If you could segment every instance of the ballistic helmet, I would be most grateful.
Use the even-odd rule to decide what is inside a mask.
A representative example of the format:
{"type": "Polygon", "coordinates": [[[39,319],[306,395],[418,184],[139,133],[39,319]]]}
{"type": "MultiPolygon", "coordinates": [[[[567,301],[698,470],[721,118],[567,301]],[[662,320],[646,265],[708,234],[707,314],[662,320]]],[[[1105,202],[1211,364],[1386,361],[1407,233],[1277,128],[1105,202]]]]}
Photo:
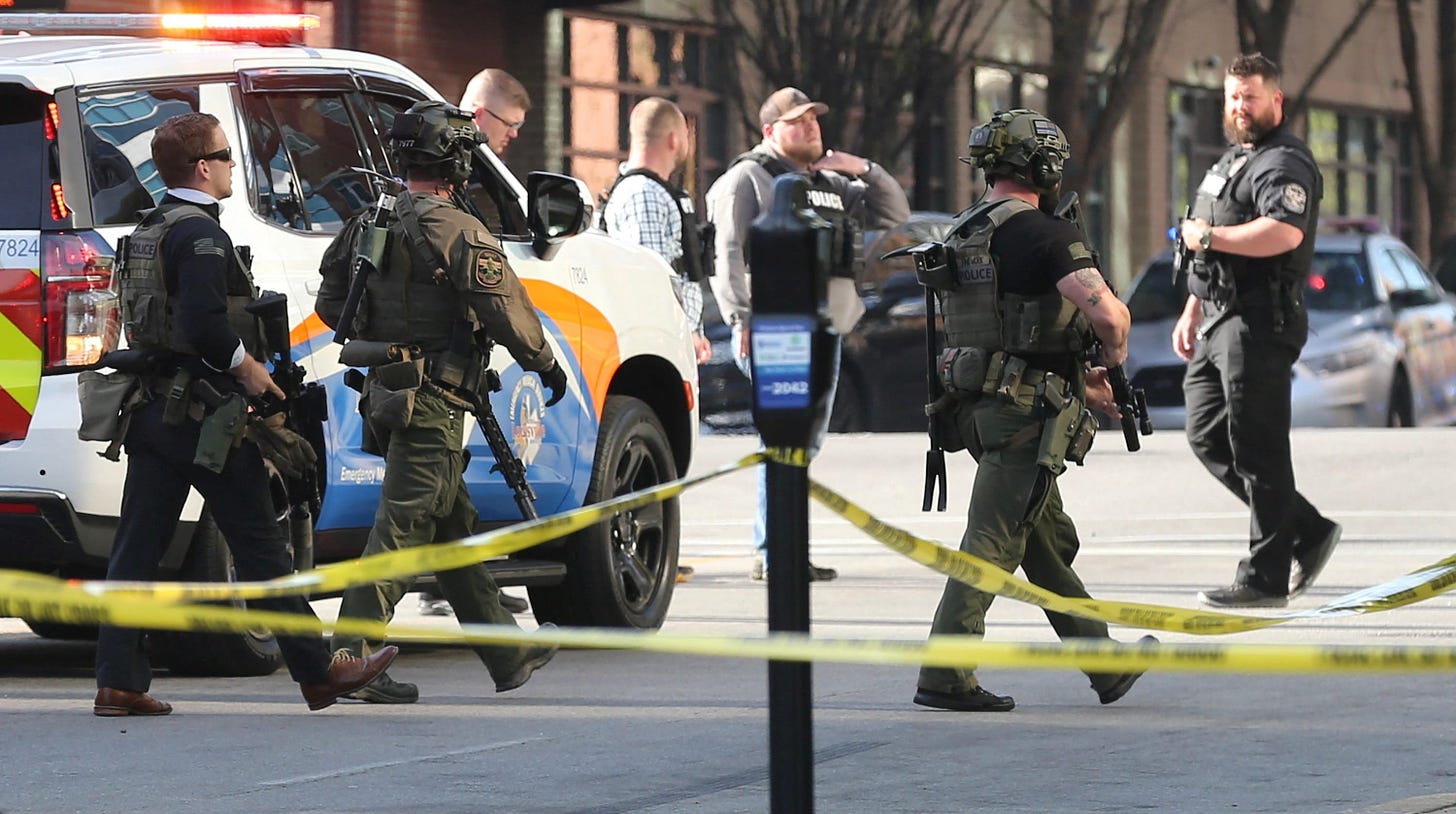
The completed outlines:
{"type": "Polygon", "coordinates": [[[486,138],[478,130],[470,114],[457,107],[438,101],[422,101],[414,104],[406,111],[396,115],[391,125],[388,136],[396,167],[401,173],[416,168],[425,169],[437,177],[454,184],[462,183],[469,175],[471,163],[471,151],[486,138]]]}
{"type": "Polygon", "coordinates": [[[983,170],[989,178],[1009,177],[1019,180],[1040,193],[1050,192],[1061,180],[1064,164],[1070,154],[1070,148],[1064,133],[1055,123],[1037,111],[1025,108],[996,112],[988,122],[972,129],[969,141],[969,155],[961,160],[983,170]]]}

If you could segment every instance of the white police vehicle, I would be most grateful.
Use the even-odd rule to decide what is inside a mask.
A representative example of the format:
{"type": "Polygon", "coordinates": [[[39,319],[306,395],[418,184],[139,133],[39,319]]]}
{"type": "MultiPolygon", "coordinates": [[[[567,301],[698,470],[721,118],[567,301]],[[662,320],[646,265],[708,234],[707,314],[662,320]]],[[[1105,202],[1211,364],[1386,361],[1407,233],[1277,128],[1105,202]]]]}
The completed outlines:
{"type": "MultiPolygon", "coordinates": [[[[369,54],[295,46],[163,38],[12,33],[69,26],[112,31],[177,23],[163,15],[0,15],[0,245],[0,566],[75,577],[103,576],[119,509],[123,467],[98,456],[99,444],[78,441],[77,372],[115,343],[118,316],[111,274],[113,248],[164,189],[148,154],[152,131],[172,115],[197,110],[217,115],[235,153],[234,196],[223,204],[222,224],[237,244],[251,246],[257,284],[288,295],[293,356],[326,391],[327,419],[317,427],[321,497],[314,517],[279,478],[273,487],[280,521],[289,525],[300,566],[353,558],[361,552],[379,496],[384,460],[360,451],[361,423],[330,332],[312,313],[320,255],[345,221],[369,205],[377,193],[361,168],[392,175],[383,139],[394,116],[418,100],[442,98],[425,81],[395,61],[369,54]]],[[[504,384],[491,403],[536,492],[538,513],[545,516],[671,480],[687,470],[697,430],[697,372],[665,263],[585,227],[590,207],[581,182],[555,180],[529,192],[484,148],[477,154],[471,195],[538,306],[553,349],[571,379],[567,398],[546,411],[540,383],[499,350],[491,359],[504,384]]],[[[616,517],[566,540],[553,541],[491,565],[501,584],[527,585],[537,619],[570,624],[656,628],[667,612],[674,584],[679,534],[678,504],[670,502],[616,517]]],[[[261,675],[280,664],[275,642],[261,633],[229,636],[155,635],[155,650],[177,672],[261,675]]],[[[168,578],[228,580],[230,557],[195,493],[162,563],[168,578]]],[[[521,516],[478,427],[469,434],[468,484],[484,525],[507,525],[521,516]]],[[[250,40],[285,39],[257,19],[209,19],[250,40]]],[[[61,625],[31,622],[40,635],[84,634],[61,625]]]]}

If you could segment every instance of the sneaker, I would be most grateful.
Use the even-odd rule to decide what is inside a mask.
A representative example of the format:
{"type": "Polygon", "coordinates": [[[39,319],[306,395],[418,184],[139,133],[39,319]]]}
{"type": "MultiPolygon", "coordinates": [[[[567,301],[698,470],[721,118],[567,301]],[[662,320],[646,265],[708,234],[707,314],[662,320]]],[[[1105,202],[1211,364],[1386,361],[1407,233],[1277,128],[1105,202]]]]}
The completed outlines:
{"type": "Polygon", "coordinates": [[[1015,703],[1013,697],[996,695],[978,686],[968,691],[955,693],[949,693],[918,688],[913,700],[916,705],[956,711],[985,711],[1002,712],[1014,709],[1015,703]]]}
{"type": "Polygon", "coordinates": [[[454,615],[453,609],[447,600],[438,598],[428,598],[422,597],[419,602],[419,614],[427,616],[437,616],[448,617],[454,615]]]}
{"type": "Polygon", "coordinates": [[[395,681],[386,673],[380,673],[372,682],[354,691],[346,694],[342,697],[378,704],[407,704],[416,702],[420,694],[416,684],[395,681]]]}
{"type": "Polygon", "coordinates": [[[1287,596],[1266,593],[1248,584],[1236,584],[1225,588],[1199,592],[1198,599],[1204,604],[1216,607],[1256,607],[1281,608],[1287,605],[1287,596]]]}
{"type": "MultiPolygon", "coordinates": [[[[1104,705],[1114,703],[1125,695],[1139,678],[1143,675],[1145,671],[1139,671],[1121,674],[1112,685],[1102,690],[1097,690],[1100,703],[1104,705]]],[[[1139,640],[1138,644],[1157,644],[1158,640],[1153,635],[1145,635],[1139,640]]]]}
{"type": "Polygon", "coordinates": [[[529,605],[526,599],[500,592],[499,599],[502,607],[508,612],[513,614],[526,613],[529,609],[529,605]]]}
{"type": "MultiPolygon", "coordinates": [[[[838,574],[837,569],[817,566],[809,563],[809,582],[836,580],[838,574]]],[[[750,579],[756,581],[766,580],[768,571],[763,557],[759,556],[754,560],[750,573],[750,579]]]]}
{"type": "Polygon", "coordinates": [[[1338,523],[1332,523],[1331,527],[1319,542],[1311,546],[1302,555],[1297,553],[1291,568],[1291,584],[1289,598],[1299,597],[1317,579],[1327,563],[1335,547],[1339,543],[1343,527],[1338,523]]]}
{"type": "MultiPolygon", "coordinates": [[[[559,649],[557,645],[546,645],[533,646],[526,651],[521,662],[513,672],[506,677],[495,682],[495,692],[500,693],[516,689],[525,684],[536,670],[548,663],[554,656],[559,649]]],[[[548,631],[556,629],[556,625],[548,622],[541,625],[538,630],[548,631]]]]}

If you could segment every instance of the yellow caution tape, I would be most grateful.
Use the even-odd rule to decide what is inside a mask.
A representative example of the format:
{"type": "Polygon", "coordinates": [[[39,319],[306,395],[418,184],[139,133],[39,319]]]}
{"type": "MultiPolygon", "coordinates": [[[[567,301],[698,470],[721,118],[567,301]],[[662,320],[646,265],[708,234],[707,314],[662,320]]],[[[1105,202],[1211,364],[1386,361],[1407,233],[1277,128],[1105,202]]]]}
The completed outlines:
{"type": "MultiPolygon", "coordinates": [[[[581,628],[526,632],[512,626],[462,625],[458,634],[397,623],[387,625],[390,637],[444,644],[501,645],[553,643],[570,648],[631,650],[686,655],[805,662],[813,661],[891,665],[970,665],[1111,672],[1152,669],[1188,672],[1290,673],[1447,671],[1456,669],[1456,647],[1387,647],[1122,643],[1084,640],[1067,643],[993,643],[974,637],[940,636],[923,643],[878,640],[820,639],[806,634],[776,633],[761,637],[703,637],[634,631],[581,628]]],[[[107,625],[213,633],[268,628],[279,634],[320,635],[325,625],[308,616],[207,605],[161,605],[151,598],[132,596],[94,596],[54,578],[0,570],[0,614],[75,625],[107,625]]],[[[333,631],[375,639],[385,638],[384,622],[345,618],[332,625],[333,631]]]]}
{"type": "MultiPolygon", "coordinates": [[[[1091,671],[1162,670],[1259,672],[1263,673],[1431,671],[1456,669],[1456,647],[1412,647],[1127,644],[1105,641],[1042,644],[985,642],[978,637],[937,636],[924,643],[813,638],[807,634],[776,633],[760,638],[683,636],[639,631],[580,629],[527,633],[512,626],[462,625],[458,634],[404,624],[345,618],[332,625],[334,631],[376,639],[405,638],[445,644],[509,644],[551,642],[567,647],[621,649],[719,657],[882,664],[979,665],[1053,669],[1073,667],[1091,671]]],[[[447,543],[391,552],[264,582],[227,584],[207,583],[66,582],[36,574],[0,570],[0,615],[77,625],[105,625],[204,632],[246,631],[264,627],[283,634],[318,634],[325,627],[314,617],[178,602],[244,599],[340,590],[352,584],[466,566],[586,528],[620,512],[674,497],[697,484],[769,459],[797,466],[793,449],[755,453],[698,477],[686,478],[570,512],[447,543]]],[[[1237,615],[1142,604],[1062,597],[1020,579],[990,563],[890,526],[821,484],[810,481],[812,497],[890,548],[973,587],[1052,610],[1129,626],[1197,634],[1229,633],[1269,627],[1292,619],[1354,615],[1399,607],[1443,593],[1456,584],[1456,555],[1384,584],[1350,594],[1317,609],[1273,616],[1237,615]]]]}
{"type": "Polygon", "coordinates": [[[956,580],[986,592],[1032,604],[1048,610],[1130,627],[1206,635],[1251,631],[1282,624],[1295,619],[1340,617],[1388,610],[1421,601],[1450,590],[1456,583],[1456,555],[1391,581],[1343,596],[1319,608],[1265,616],[1258,616],[1183,609],[1168,606],[1063,597],[1021,579],[990,562],[958,550],[950,549],[879,520],[868,512],[822,484],[810,480],[810,496],[887,547],[956,580]]]}
{"type": "Polygon", "coordinates": [[[75,582],[80,590],[94,595],[119,594],[149,597],[159,602],[232,601],[300,594],[322,594],[340,591],[351,585],[460,568],[509,554],[592,526],[619,513],[672,498],[697,485],[761,462],[763,453],[755,453],[701,475],[674,480],[643,490],[558,514],[467,537],[461,540],[402,549],[335,563],[265,581],[229,583],[199,582],[150,582],[91,580],[75,582]]]}

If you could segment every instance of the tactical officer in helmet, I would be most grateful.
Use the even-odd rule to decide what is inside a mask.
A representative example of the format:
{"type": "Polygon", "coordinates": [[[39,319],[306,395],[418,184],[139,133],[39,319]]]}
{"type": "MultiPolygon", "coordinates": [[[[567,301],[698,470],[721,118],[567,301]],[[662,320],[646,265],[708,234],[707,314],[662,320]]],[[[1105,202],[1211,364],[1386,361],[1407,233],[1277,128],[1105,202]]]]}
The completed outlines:
{"type": "MultiPolygon", "coordinates": [[[[968,449],[978,462],[961,550],[1013,572],[1020,565],[1032,583],[1066,597],[1089,596],[1071,565],[1080,545],[1072,521],[1064,511],[1056,480],[1069,461],[1080,463],[1096,428],[1088,406],[1118,416],[1104,367],[1090,367],[1086,359],[1095,339],[1101,343],[1101,365],[1115,366],[1124,360],[1130,321],[1128,310],[1108,287],[1077,225],[1051,215],[1069,146],[1059,126],[1034,110],[1001,111],[971,132],[968,163],[983,170],[989,187],[986,197],[958,216],[945,243],[944,263],[921,271],[922,282],[934,289],[943,317],[946,346],[940,354],[938,368],[947,397],[933,406],[947,450],[968,449]]],[[[925,666],[920,671],[914,703],[954,711],[1005,711],[1014,708],[1014,699],[984,690],[971,669],[925,666]]],[[[949,579],[932,626],[932,635],[983,635],[985,613],[994,596],[949,579]]],[[[1050,612],[1046,614],[1060,638],[1108,638],[1106,623],[1050,612]]],[[[1088,674],[1102,704],[1123,697],[1140,674],[1088,674]]]]}
{"type": "MultiPolygon", "coordinates": [[[[907,221],[911,213],[904,191],[890,173],[870,160],[839,150],[825,150],[817,118],[829,112],[826,104],[812,100],[798,88],[786,87],[773,92],[759,109],[763,142],[738,157],[706,193],[708,218],[715,228],[715,272],[710,282],[724,320],[732,327],[732,343],[740,369],[749,376],[749,320],[752,310],[747,248],[750,224],[762,213],[771,209],[774,178],[785,173],[809,173],[812,185],[809,197],[817,214],[842,229],[886,229],[907,221]]],[[[827,303],[836,329],[848,334],[864,310],[853,280],[840,277],[830,280],[827,303]]],[[[764,475],[760,469],[759,504],[753,533],[756,553],[749,577],[762,581],[767,573],[765,526],[766,501],[764,475]]],[[[810,580],[830,580],[837,577],[837,570],[810,564],[810,580]]]]}
{"type": "MultiPolygon", "coordinates": [[[[151,145],[152,159],[168,189],[157,208],[147,211],[124,247],[119,286],[128,345],[152,359],[139,384],[150,395],[130,415],[124,439],[128,462],[117,534],[111,552],[108,580],[153,580],[192,487],[199,492],[231,552],[237,576],[242,581],[269,580],[294,570],[285,535],[276,522],[262,455],[253,441],[239,436],[247,419],[246,396],[285,397],[264,366],[264,341],[257,320],[244,309],[258,295],[249,270],[219,223],[220,200],[231,196],[232,151],[216,117],[191,112],[170,118],[156,129],[151,145]]],[[[98,690],[93,710],[97,716],[167,715],[173,707],[148,695],[152,675],[139,630],[102,626],[98,632],[96,665],[98,690]]],[[[382,674],[397,650],[388,647],[365,659],[329,652],[320,636],[278,636],[283,656],[311,709],[322,709],[382,674]]],[[[316,618],[304,597],[292,596],[248,601],[250,606],[316,618]]],[[[188,557],[207,557],[207,551],[193,550],[188,557]]]]}
{"type": "MultiPolygon", "coordinates": [[[[441,102],[419,102],[393,120],[389,134],[396,169],[405,174],[405,188],[383,212],[367,212],[351,221],[324,254],[316,310],[324,323],[338,331],[358,258],[371,252],[363,245],[384,222],[382,264],[364,279],[363,296],[349,330],[359,340],[391,348],[390,363],[371,365],[360,404],[374,445],[386,460],[379,506],[363,555],[464,538],[473,533],[477,517],[463,478],[465,413],[485,395],[482,372],[490,342],[500,342],[526,371],[536,371],[551,394],[546,406],[557,404],[567,390],[567,378],[548,345],[536,308],[512,269],[498,239],[456,203],[481,136],[465,112],[441,102]]],[[[501,606],[498,586],[484,564],[436,573],[440,588],[462,622],[515,626],[515,618],[501,606]]],[[[554,655],[555,647],[482,646],[474,648],[501,692],[518,688],[554,655]]],[[[355,586],[345,592],[339,616],[389,621],[411,577],[355,586]]],[[[353,697],[377,703],[410,703],[418,699],[418,687],[383,676],[353,697]]],[[[358,653],[373,646],[356,636],[335,635],[334,646],[358,653]]]]}
{"type": "Polygon", "coordinates": [[[1199,185],[1191,218],[1181,224],[1181,241],[1195,255],[1188,281],[1190,296],[1172,335],[1174,351],[1189,363],[1184,382],[1188,440],[1196,455],[1221,483],[1251,508],[1250,553],[1239,566],[1232,586],[1200,592],[1200,601],[1218,607],[1283,607],[1315,581],[1339,539],[1342,527],[1322,515],[1296,490],[1289,441],[1292,367],[1308,336],[1308,319],[1302,294],[1313,253],[1323,179],[1310,150],[1284,123],[1278,68],[1259,53],[1234,59],[1225,77],[1224,131],[1231,145],[1199,185]]]}

